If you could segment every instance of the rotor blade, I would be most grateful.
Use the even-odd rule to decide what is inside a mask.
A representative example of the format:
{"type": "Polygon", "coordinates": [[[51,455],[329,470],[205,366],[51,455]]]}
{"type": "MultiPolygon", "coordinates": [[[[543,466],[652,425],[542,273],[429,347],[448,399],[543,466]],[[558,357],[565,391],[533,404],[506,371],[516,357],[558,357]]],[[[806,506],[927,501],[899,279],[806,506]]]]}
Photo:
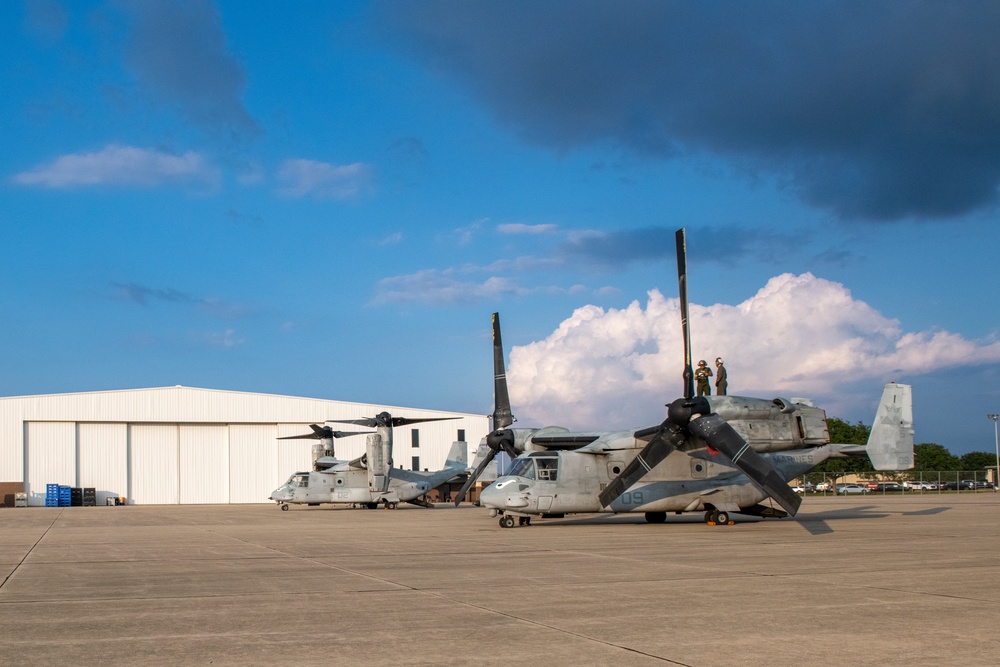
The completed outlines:
{"type": "Polygon", "coordinates": [[[386,421],[381,420],[377,417],[371,418],[364,418],[352,420],[326,420],[327,423],[339,423],[366,426],[374,428],[380,426],[402,426],[424,422],[460,419],[463,417],[412,418],[398,417],[393,417],[386,421]]]}
{"type": "Polygon", "coordinates": [[[363,419],[349,420],[326,420],[327,423],[336,423],[358,425],[372,427],[376,427],[380,424],[373,418],[361,418],[363,419]]]}
{"type": "Polygon", "coordinates": [[[425,418],[414,418],[394,417],[392,420],[392,426],[402,426],[425,422],[461,419],[461,417],[447,417],[425,418]]]}
{"type": "Polygon", "coordinates": [[[761,490],[776,501],[793,517],[803,500],[788,485],[782,476],[742,438],[728,422],[715,412],[689,421],[688,428],[691,432],[722,453],[761,490]]]}
{"type": "Polygon", "coordinates": [[[494,391],[495,407],[492,417],[492,428],[496,430],[505,428],[514,422],[511,410],[505,371],[499,314],[493,312],[492,319],[492,325],[494,364],[494,391]]]}
{"type": "Polygon", "coordinates": [[[309,424],[313,432],[307,434],[280,437],[276,439],[322,439],[336,437],[331,428],[327,426],[321,427],[315,424],[309,424]]]}
{"type": "Polygon", "coordinates": [[[694,395],[694,375],[692,365],[687,287],[686,246],[686,232],[684,227],[675,232],[680,307],[684,353],[683,386],[684,398],[691,399],[694,395]]]}
{"type": "Polygon", "coordinates": [[[660,432],[651,439],[639,454],[625,468],[598,496],[603,507],[607,507],[628,489],[640,480],[675,449],[674,444],[660,432]]]}
{"type": "Polygon", "coordinates": [[[468,491],[476,482],[488,464],[496,457],[498,450],[491,449],[490,454],[482,460],[475,470],[464,483],[454,501],[456,507],[462,502],[468,491]]]}

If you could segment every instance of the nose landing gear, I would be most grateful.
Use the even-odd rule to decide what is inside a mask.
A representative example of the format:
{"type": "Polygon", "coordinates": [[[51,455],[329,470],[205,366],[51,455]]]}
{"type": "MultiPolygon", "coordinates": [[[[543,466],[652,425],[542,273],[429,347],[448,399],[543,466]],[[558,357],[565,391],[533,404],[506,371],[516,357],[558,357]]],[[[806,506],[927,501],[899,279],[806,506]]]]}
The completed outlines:
{"type": "Polygon", "coordinates": [[[521,527],[530,526],[531,518],[526,516],[521,516],[517,517],[515,522],[515,515],[507,514],[500,518],[499,523],[500,527],[507,528],[512,528],[516,525],[521,527]]]}

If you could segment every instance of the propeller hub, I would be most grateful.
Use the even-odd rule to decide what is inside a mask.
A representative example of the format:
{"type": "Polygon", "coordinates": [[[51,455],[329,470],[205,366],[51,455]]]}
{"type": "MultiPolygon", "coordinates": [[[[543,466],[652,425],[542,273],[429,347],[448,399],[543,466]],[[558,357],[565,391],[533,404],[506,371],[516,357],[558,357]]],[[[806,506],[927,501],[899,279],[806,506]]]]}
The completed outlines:
{"type": "Polygon", "coordinates": [[[513,432],[505,429],[498,429],[489,433],[486,438],[487,445],[493,452],[506,451],[509,453],[514,450],[514,444],[515,440],[513,432]]]}
{"type": "Polygon", "coordinates": [[[711,413],[711,407],[708,401],[703,397],[689,398],[691,399],[681,398],[677,399],[668,405],[668,419],[669,421],[682,427],[686,427],[695,415],[705,415],[711,413]]]}

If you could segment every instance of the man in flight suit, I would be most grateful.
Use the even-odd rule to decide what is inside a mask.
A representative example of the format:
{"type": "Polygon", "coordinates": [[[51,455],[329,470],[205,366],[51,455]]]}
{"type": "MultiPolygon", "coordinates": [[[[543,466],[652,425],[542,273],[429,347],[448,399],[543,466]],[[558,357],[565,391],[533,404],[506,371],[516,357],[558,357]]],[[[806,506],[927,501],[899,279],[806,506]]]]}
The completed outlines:
{"type": "Polygon", "coordinates": [[[700,360],[694,374],[697,385],[697,396],[707,396],[711,395],[711,391],[709,378],[713,376],[713,372],[708,368],[705,360],[700,360]]]}
{"type": "Polygon", "coordinates": [[[715,384],[717,389],[716,394],[720,396],[727,395],[728,380],[727,379],[727,372],[721,357],[717,357],[715,361],[716,369],[716,377],[715,384]]]}

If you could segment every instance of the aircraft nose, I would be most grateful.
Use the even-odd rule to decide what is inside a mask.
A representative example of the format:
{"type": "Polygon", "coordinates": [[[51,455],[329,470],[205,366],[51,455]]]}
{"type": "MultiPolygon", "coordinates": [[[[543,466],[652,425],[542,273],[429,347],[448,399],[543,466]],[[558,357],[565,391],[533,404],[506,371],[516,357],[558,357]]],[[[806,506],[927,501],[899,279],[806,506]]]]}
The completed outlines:
{"type": "Polygon", "coordinates": [[[480,497],[480,504],[486,507],[497,509],[502,509],[504,506],[503,502],[506,494],[496,488],[496,483],[494,483],[482,490],[480,497]]]}
{"type": "Polygon", "coordinates": [[[529,487],[516,477],[507,477],[499,479],[480,493],[480,503],[484,506],[496,509],[504,509],[525,507],[528,503],[527,496],[524,491],[529,487]]]}

